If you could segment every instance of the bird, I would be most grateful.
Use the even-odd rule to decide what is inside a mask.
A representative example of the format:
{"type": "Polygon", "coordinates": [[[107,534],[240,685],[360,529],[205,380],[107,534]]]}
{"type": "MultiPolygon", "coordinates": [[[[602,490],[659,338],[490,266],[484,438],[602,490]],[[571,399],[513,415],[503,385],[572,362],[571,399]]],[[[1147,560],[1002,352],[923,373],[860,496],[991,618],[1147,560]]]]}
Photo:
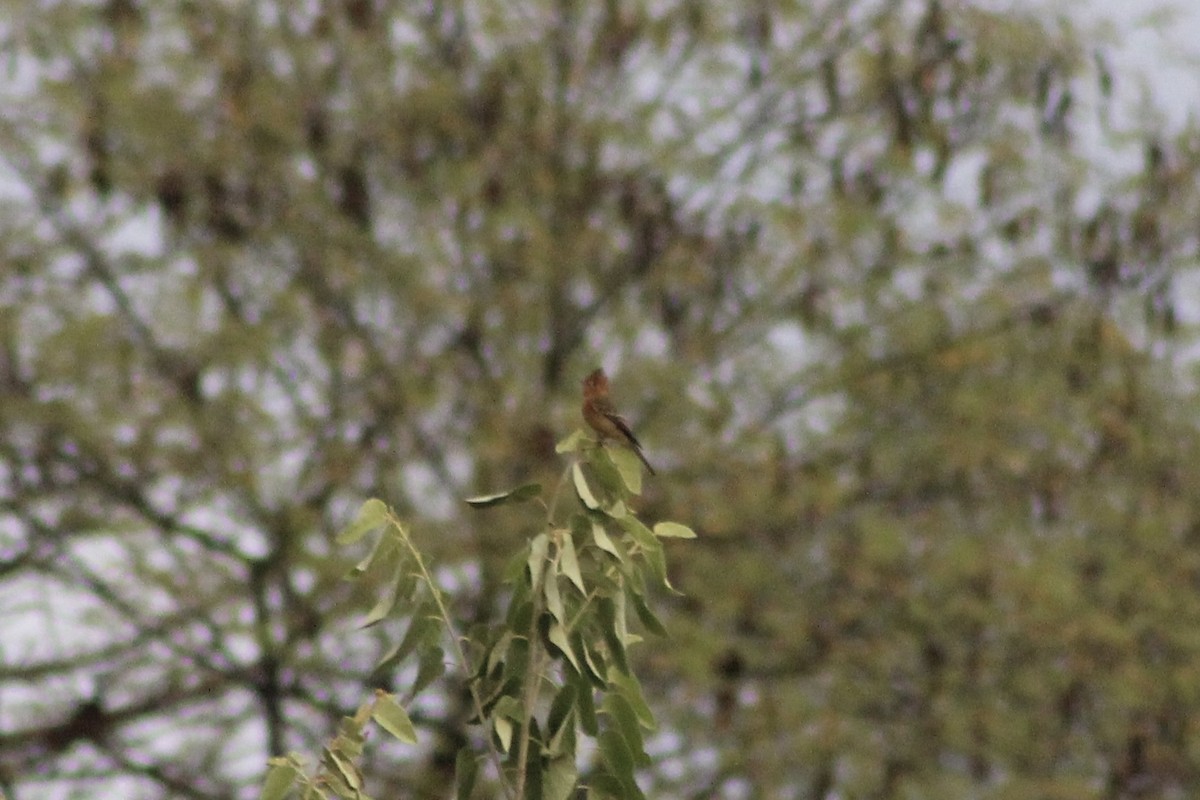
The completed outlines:
{"type": "Polygon", "coordinates": [[[585,421],[599,436],[601,441],[608,439],[614,439],[631,448],[645,466],[650,474],[654,475],[655,471],[644,455],[641,445],[624,419],[617,414],[610,397],[608,378],[601,367],[589,373],[582,383],[583,394],[582,415],[585,421]]]}

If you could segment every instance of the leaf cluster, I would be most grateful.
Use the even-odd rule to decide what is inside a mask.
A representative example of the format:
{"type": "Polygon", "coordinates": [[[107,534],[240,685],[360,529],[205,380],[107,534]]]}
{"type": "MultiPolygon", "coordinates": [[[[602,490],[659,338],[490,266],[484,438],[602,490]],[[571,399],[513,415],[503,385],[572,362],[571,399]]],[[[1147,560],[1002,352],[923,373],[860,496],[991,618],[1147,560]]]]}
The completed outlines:
{"type": "MultiPolygon", "coordinates": [[[[461,636],[434,577],[403,524],[382,500],[368,500],[336,540],[349,546],[378,530],[373,549],[350,572],[354,580],[374,580],[378,599],[362,620],[364,628],[398,617],[407,621],[406,632],[382,656],[376,669],[393,668],[409,658],[418,664],[409,694],[412,698],[443,675],[448,645],[454,666],[469,688],[474,714],[470,722],[484,734],[486,756],[467,743],[456,759],[456,797],[466,799],[477,789],[481,759],[489,759],[505,797],[565,800],[583,785],[594,798],[642,798],[635,771],[650,765],[645,736],[656,723],[631,664],[627,649],[643,638],[631,629],[631,616],[648,633],[664,637],[667,631],[651,609],[647,594],[657,585],[671,591],[662,538],[695,538],[691,528],[664,521],[648,528],[632,509],[632,499],[641,489],[640,465],[632,452],[605,449],[578,432],[557,445],[558,452],[575,454],[548,504],[542,501],[540,484],[469,498],[467,504],[481,510],[537,500],[546,512],[544,525],[510,561],[505,579],[510,593],[502,621],[461,636]],[[568,482],[579,504],[572,512],[559,515],[557,500],[568,482]],[[581,772],[581,738],[594,741],[595,762],[581,772]]],[[[366,725],[373,720],[401,742],[416,743],[415,727],[395,694],[380,691],[343,722],[338,734],[325,748],[318,770],[310,777],[298,755],[272,759],[262,794],[263,800],[279,800],[298,788],[303,798],[370,798],[360,767],[366,725]]]]}

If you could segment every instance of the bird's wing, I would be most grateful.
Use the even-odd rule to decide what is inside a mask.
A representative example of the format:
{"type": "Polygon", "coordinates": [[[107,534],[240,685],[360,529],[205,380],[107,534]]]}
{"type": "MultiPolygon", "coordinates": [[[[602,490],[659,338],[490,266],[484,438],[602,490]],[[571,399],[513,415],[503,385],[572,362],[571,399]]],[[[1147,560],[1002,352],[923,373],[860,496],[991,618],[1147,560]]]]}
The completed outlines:
{"type": "Polygon", "coordinates": [[[636,448],[641,448],[640,443],[635,436],[625,420],[617,414],[605,412],[605,417],[609,419],[629,440],[636,448]]]}

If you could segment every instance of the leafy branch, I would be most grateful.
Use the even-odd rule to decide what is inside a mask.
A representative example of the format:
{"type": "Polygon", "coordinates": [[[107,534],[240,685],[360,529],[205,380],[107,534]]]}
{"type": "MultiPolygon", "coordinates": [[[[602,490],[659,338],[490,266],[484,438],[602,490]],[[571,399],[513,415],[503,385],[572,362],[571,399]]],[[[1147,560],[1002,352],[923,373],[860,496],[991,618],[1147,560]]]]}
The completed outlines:
{"type": "MultiPolygon", "coordinates": [[[[642,639],[630,630],[630,611],[646,632],[663,637],[666,630],[650,608],[648,586],[661,585],[670,591],[662,538],[694,538],[687,526],[665,521],[648,528],[631,508],[641,489],[642,471],[634,453],[600,447],[580,431],[558,444],[558,452],[573,455],[546,504],[536,483],[465,501],[478,510],[537,500],[545,515],[540,528],[511,562],[505,576],[511,592],[504,620],[463,640],[432,573],[401,520],[381,500],[369,500],[336,541],[348,546],[379,530],[372,551],[352,569],[351,578],[374,580],[380,588],[377,603],[365,614],[364,627],[396,616],[408,619],[406,634],[379,660],[379,669],[412,658],[417,664],[412,697],[441,676],[445,668],[444,644],[449,641],[452,663],[469,688],[474,723],[486,734],[487,760],[504,796],[511,799],[565,800],[582,785],[596,798],[642,798],[634,772],[650,764],[643,733],[654,729],[655,720],[629,663],[628,648],[642,639]],[[593,761],[581,778],[579,741],[582,735],[595,741],[593,761]],[[568,510],[558,508],[570,485],[577,502],[568,510]]],[[[319,768],[310,777],[296,754],[271,760],[262,800],[281,800],[297,789],[303,798],[369,798],[359,766],[366,724],[373,721],[401,742],[416,743],[415,728],[395,695],[381,692],[343,721],[337,736],[325,747],[319,768]]],[[[457,756],[456,797],[470,799],[478,780],[479,756],[468,743],[457,756]]]]}

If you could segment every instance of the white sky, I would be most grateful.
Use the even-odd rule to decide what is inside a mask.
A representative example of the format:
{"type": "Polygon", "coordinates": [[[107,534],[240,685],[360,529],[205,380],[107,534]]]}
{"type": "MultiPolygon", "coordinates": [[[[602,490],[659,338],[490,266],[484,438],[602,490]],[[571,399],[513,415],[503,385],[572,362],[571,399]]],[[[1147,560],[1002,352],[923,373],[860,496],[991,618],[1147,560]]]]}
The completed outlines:
{"type": "Polygon", "coordinates": [[[1110,20],[1113,45],[1109,53],[1117,80],[1116,92],[1125,99],[1136,98],[1140,88],[1130,82],[1129,77],[1136,72],[1147,76],[1149,90],[1173,130],[1178,130],[1189,118],[1200,119],[1200,0],[1173,0],[1167,3],[1151,0],[1033,0],[1035,5],[1062,9],[1083,27],[1110,20]]]}

